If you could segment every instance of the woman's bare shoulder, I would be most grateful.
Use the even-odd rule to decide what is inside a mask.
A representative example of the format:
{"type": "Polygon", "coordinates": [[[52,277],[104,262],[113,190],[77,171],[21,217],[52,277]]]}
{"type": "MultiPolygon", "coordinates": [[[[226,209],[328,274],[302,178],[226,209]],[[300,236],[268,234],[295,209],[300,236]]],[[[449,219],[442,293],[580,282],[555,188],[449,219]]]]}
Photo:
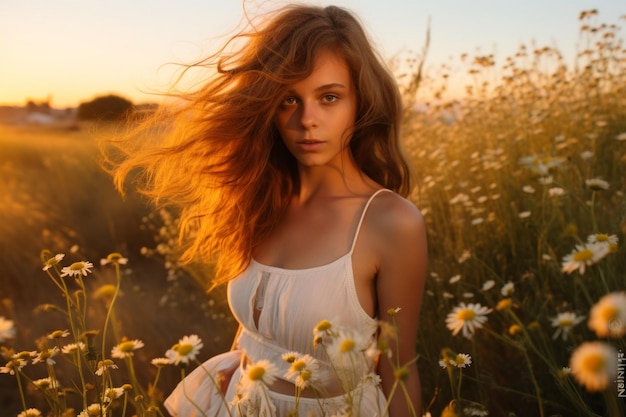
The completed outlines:
{"type": "Polygon", "coordinates": [[[424,219],[422,214],[416,204],[409,200],[393,192],[384,192],[375,197],[370,206],[368,214],[370,225],[377,234],[390,235],[400,235],[417,233],[421,234],[424,230],[424,219]]]}

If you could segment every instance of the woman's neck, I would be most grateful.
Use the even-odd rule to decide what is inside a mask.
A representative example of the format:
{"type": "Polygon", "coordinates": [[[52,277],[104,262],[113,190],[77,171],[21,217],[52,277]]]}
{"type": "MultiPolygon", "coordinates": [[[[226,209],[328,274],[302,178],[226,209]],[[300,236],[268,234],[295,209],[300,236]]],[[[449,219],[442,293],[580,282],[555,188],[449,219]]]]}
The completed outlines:
{"type": "Polygon", "coordinates": [[[368,194],[373,188],[377,188],[377,185],[352,163],[347,163],[341,167],[332,166],[302,167],[299,168],[299,187],[295,196],[296,200],[301,204],[320,198],[336,197],[349,195],[368,194]]]}

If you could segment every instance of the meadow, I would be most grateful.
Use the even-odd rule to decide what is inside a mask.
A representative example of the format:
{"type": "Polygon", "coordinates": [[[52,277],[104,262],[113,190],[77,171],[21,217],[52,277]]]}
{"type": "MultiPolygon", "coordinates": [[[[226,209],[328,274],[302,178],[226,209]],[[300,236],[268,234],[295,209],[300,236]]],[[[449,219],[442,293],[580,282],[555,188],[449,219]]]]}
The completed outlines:
{"type": "MultiPolygon", "coordinates": [[[[579,50],[575,62],[566,62],[556,48],[523,44],[514,56],[467,55],[436,68],[421,67],[428,51],[409,53],[406,61],[396,63],[405,101],[404,138],[418,182],[411,197],[424,214],[428,230],[430,262],[417,349],[425,406],[432,416],[621,416],[626,412],[624,386],[626,318],[626,193],[626,50],[618,26],[603,24],[595,11],[581,12],[579,50]],[[457,74],[470,74],[462,98],[451,91],[457,74]]],[[[113,300],[100,290],[118,287],[107,350],[124,345],[133,353],[118,360],[119,373],[111,372],[114,387],[131,381],[136,391],[128,415],[164,415],[159,403],[181,377],[177,367],[150,364],[186,335],[197,334],[204,343],[198,361],[228,349],[235,329],[220,290],[206,295],[202,289],[211,270],[181,269],[175,261],[175,215],[150,208],[138,195],[119,196],[98,164],[97,140],[116,126],[82,125],[77,129],[4,126],[0,128],[0,302],[0,316],[15,323],[14,333],[0,341],[7,362],[15,352],[41,350],[41,337],[68,328],[66,315],[49,305],[65,306],[68,296],[92,328],[102,328],[113,300]],[[58,266],[109,258],[110,265],[94,265],[93,273],[76,280],[80,295],[69,289],[65,295],[41,267],[57,267],[51,260],[57,252],[65,254],[58,266]],[[42,264],[40,253],[44,248],[51,251],[42,264]],[[150,387],[158,373],[158,385],[150,387]]],[[[17,379],[7,371],[0,375],[0,408],[8,417],[24,411],[17,379]]],[[[60,382],[77,375],[58,366],[28,365],[18,371],[33,380],[46,377],[52,366],[60,382]]],[[[26,407],[50,408],[45,391],[27,383],[26,407]]]]}

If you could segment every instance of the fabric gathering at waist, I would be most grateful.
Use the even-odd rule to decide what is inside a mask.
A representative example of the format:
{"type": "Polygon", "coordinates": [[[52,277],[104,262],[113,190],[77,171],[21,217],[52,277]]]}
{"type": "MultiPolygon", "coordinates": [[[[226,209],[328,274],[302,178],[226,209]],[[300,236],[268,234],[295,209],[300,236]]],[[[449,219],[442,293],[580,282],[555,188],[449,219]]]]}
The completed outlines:
{"type": "MultiPolygon", "coordinates": [[[[238,346],[243,350],[250,361],[255,362],[262,360],[267,360],[278,369],[279,378],[284,379],[283,375],[288,371],[291,365],[283,359],[283,355],[291,351],[277,345],[268,340],[259,334],[255,333],[243,328],[237,342],[238,346]]],[[[331,367],[329,363],[318,359],[319,366],[330,372],[331,367]]]]}

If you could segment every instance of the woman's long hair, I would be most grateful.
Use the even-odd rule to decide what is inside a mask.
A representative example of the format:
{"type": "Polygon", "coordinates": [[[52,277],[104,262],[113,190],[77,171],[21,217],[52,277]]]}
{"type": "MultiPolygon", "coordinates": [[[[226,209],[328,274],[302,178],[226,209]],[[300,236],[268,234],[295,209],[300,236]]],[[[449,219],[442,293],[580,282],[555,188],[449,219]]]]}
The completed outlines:
{"type": "Polygon", "coordinates": [[[347,62],[356,89],[358,105],[356,123],[350,146],[356,163],[365,174],[383,186],[406,196],[409,191],[409,170],[399,147],[401,99],[394,79],[377,56],[360,24],[349,12],[337,7],[289,6],[259,26],[235,35],[220,52],[198,65],[215,67],[215,73],[206,84],[189,94],[179,95],[184,104],[162,108],[146,120],[124,140],[111,141],[123,156],[122,161],[112,159],[115,184],[123,192],[126,178],[139,169],[134,179],[138,190],[158,204],[171,204],[179,207],[181,240],[184,244],[183,261],[216,260],[216,284],[228,281],[248,266],[255,246],[265,239],[283,214],[293,194],[299,186],[295,159],[285,147],[274,124],[275,112],[288,86],[307,77],[312,72],[314,59],[319,50],[330,49],[341,54],[347,62]],[[240,48],[227,53],[227,47],[244,42],[240,48]]]}

